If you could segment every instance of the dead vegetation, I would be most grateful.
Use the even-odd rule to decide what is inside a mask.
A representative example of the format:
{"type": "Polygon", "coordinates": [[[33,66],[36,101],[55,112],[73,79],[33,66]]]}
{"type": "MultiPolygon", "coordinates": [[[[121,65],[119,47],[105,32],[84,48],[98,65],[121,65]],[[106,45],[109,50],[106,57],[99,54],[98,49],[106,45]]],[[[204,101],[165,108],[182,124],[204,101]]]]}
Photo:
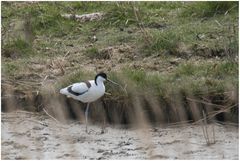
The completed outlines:
{"type": "Polygon", "coordinates": [[[78,15],[68,14],[62,14],[61,16],[65,18],[76,20],[82,22],[97,20],[101,20],[104,14],[102,13],[93,13],[89,14],[78,15]]]}

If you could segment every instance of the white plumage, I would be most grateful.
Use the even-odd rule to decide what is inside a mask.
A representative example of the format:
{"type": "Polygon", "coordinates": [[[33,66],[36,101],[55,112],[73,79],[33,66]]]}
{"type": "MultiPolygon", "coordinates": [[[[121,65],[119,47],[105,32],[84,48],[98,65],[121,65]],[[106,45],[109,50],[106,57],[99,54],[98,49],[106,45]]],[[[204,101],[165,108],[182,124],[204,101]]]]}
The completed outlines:
{"type": "Polygon", "coordinates": [[[86,126],[86,131],[87,133],[88,114],[89,105],[90,103],[95,101],[104,95],[105,91],[104,81],[108,80],[109,81],[113,83],[118,85],[118,84],[108,79],[106,74],[101,72],[95,76],[95,80],[86,81],[86,82],[75,83],[60,90],[60,93],[72,98],[76,100],[78,100],[84,103],[87,103],[87,107],[85,112],[86,126]]]}
{"type": "Polygon", "coordinates": [[[105,91],[105,87],[103,81],[100,81],[101,80],[97,79],[97,86],[94,80],[87,81],[89,82],[91,86],[89,88],[85,82],[75,83],[67,87],[60,90],[60,93],[71,97],[74,99],[78,100],[84,103],[88,103],[96,101],[98,99],[104,95],[105,91]],[[72,93],[67,90],[69,89],[70,87],[72,91],[75,92],[75,93],[72,93]],[[76,93],[80,94],[79,95],[75,94],[76,93]]]}

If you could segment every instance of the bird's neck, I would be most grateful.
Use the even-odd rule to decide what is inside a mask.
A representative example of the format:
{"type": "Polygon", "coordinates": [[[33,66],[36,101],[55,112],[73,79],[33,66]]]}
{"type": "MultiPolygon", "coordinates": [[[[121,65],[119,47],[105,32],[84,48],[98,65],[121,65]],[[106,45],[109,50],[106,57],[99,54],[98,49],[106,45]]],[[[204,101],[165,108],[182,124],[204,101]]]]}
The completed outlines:
{"type": "Polygon", "coordinates": [[[99,79],[95,80],[95,82],[96,86],[100,86],[104,85],[103,81],[99,79]]]}

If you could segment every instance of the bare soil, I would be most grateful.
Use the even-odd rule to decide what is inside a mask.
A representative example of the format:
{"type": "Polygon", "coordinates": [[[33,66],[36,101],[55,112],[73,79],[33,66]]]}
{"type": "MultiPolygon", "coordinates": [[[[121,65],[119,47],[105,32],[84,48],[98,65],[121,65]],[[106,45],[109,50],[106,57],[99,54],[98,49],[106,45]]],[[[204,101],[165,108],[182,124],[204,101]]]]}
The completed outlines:
{"type": "Polygon", "coordinates": [[[35,113],[23,111],[18,111],[14,112],[1,114],[1,158],[4,159],[239,159],[239,135],[238,127],[231,125],[224,125],[215,123],[208,126],[214,126],[216,143],[211,145],[207,146],[203,134],[201,125],[186,124],[181,126],[172,126],[158,127],[146,129],[128,129],[109,126],[105,128],[105,133],[101,133],[101,127],[94,125],[89,125],[90,133],[85,133],[85,125],[78,122],[74,122],[66,124],[56,122],[44,113],[35,113]]]}

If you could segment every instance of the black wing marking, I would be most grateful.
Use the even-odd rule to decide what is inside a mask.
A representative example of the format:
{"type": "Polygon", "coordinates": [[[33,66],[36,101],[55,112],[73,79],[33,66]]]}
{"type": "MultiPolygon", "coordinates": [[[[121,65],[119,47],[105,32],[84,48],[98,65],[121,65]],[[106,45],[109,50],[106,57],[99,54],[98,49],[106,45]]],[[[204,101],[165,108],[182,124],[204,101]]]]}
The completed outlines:
{"type": "Polygon", "coordinates": [[[67,89],[68,92],[76,96],[82,95],[83,94],[87,92],[88,90],[85,91],[81,93],[75,92],[72,90],[72,86],[69,86],[67,89]]]}
{"type": "Polygon", "coordinates": [[[83,82],[86,84],[89,89],[91,87],[91,83],[88,81],[83,82]]]}

